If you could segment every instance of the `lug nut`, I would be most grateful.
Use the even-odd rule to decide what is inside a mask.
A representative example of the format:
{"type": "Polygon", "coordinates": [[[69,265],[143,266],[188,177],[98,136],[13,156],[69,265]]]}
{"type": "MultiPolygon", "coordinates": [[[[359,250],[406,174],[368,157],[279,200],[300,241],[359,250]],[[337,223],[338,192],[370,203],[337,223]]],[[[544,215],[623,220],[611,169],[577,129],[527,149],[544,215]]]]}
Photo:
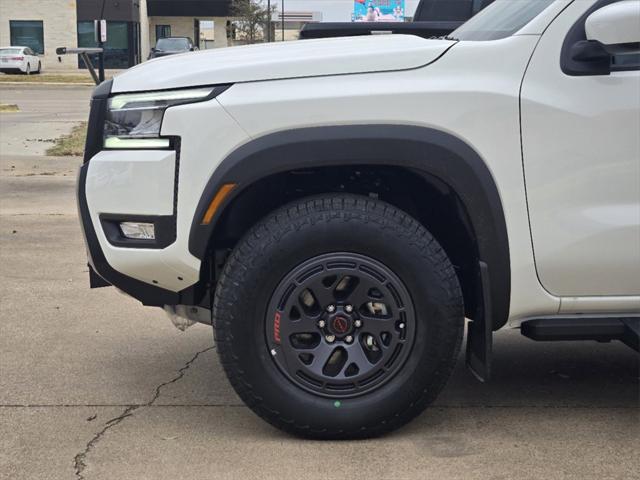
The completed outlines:
{"type": "Polygon", "coordinates": [[[349,304],[345,305],[345,310],[348,314],[349,313],[353,312],[353,306],[349,304]]]}
{"type": "Polygon", "coordinates": [[[349,335],[345,337],[345,342],[348,343],[352,343],[353,341],[353,336],[349,335]]]}
{"type": "Polygon", "coordinates": [[[403,323],[401,323],[397,326],[401,329],[404,329],[405,328],[405,324],[403,323]]]}
{"type": "Polygon", "coordinates": [[[271,353],[272,356],[276,356],[277,353],[275,349],[271,349],[270,353],[271,353]]]}
{"type": "Polygon", "coordinates": [[[335,312],[336,308],[335,305],[331,304],[332,305],[327,306],[326,310],[330,313],[331,313],[335,312]]]}
{"type": "Polygon", "coordinates": [[[362,321],[358,319],[357,318],[354,322],[354,326],[357,328],[360,328],[362,325],[362,321]]]}
{"type": "Polygon", "coordinates": [[[323,320],[319,320],[317,324],[318,327],[320,328],[324,328],[326,324],[327,323],[323,320]]]}
{"type": "Polygon", "coordinates": [[[328,343],[333,343],[335,340],[335,335],[327,335],[326,334],[325,339],[328,343]]]}

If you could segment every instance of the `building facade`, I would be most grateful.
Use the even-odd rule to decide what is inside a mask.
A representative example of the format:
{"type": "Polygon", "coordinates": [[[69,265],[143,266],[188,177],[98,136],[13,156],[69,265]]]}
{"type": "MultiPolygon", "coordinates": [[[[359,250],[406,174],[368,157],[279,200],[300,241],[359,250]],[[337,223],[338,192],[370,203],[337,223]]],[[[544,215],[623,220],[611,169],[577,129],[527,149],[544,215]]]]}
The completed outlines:
{"type": "Polygon", "coordinates": [[[56,57],[55,52],[56,47],[63,46],[77,46],[77,9],[76,0],[27,0],[11,1],[0,1],[0,47],[13,45],[30,47],[37,54],[43,56],[43,65],[45,69],[49,68],[68,69],[77,68],[77,60],[76,56],[56,57]]]}
{"type": "MultiPolygon", "coordinates": [[[[111,69],[124,69],[146,60],[151,49],[159,38],[170,36],[183,36],[192,38],[199,48],[220,48],[235,44],[232,32],[231,0],[1,0],[0,5],[0,46],[28,46],[43,57],[44,70],[67,70],[85,67],[75,55],[57,56],[55,52],[57,47],[96,47],[94,35],[94,20],[107,19],[107,41],[105,45],[105,67],[111,69]]],[[[283,40],[281,23],[284,19],[284,40],[295,39],[301,26],[309,22],[320,22],[351,21],[355,0],[269,0],[277,11],[273,15],[275,33],[274,40],[283,40]]],[[[410,18],[419,0],[405,0],[406,15],[410,18]]],[[[261,0],[266,5],[268,0],[261,0]]]]}

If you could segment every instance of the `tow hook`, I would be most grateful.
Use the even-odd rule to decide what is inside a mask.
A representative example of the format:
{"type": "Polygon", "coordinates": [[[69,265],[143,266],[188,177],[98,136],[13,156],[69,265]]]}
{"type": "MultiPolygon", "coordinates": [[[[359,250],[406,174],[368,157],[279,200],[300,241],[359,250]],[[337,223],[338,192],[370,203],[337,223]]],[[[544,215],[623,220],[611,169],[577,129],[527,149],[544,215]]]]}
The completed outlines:
{"type": "Polygon", "coordinates": [[[163,309],[168,316],[175,327],[181,331],[184,331],[195,323],[201,323],[211,325],[211,310],[200,307],[184,305],[164,305],[163,309]]]}

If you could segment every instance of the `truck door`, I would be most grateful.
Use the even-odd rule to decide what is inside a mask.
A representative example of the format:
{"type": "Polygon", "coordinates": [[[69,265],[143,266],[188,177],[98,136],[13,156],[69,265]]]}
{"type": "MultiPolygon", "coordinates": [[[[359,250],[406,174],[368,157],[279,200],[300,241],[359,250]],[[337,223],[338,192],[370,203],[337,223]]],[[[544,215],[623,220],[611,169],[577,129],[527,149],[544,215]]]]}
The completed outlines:
{"type": "Polygon", "coordinates": [[[585,21],[590,13],[614,2],[610,0],[572,2],[549,27],[540,40],[524,77],[521,92],[521,120],[524,170],[536,267],[540,281],[550,293],[560,296],[623,296],[640,294],[640,56],[635,52],[611,56],[611,74],[598,72],[587,65],[576,63],[575,50],[570,49],[578,40],[586,40],[585,21]]]}

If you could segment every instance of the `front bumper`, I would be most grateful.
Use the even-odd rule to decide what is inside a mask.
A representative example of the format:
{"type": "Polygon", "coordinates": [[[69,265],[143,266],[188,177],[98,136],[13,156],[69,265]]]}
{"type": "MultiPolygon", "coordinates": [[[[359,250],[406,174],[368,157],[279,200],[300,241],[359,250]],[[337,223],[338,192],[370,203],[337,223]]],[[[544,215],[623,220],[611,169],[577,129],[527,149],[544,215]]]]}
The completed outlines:
{"type": "Polygon", "coordinates": [[[207,298],[210,276],[207,260],[196,257],[189,250],[189,239],[198,204],[208,181],[224,157],[247,140],[247,135],[215,99],[170,107],[165,113],[160,136],[171,139],[171,147],[165,150],[104,150],[102,142],[104,119],[112,84],[110,80],[97,86],[92,99],[84,161],[79,174],[77,188],[78,207],[88,253],[92,287],[113,285],[146,305],[197,305],[207,298]],[[122,221],[154,222],[156,229],[156,240],[135,242],[121,237],[117,224],[122,221]]]}
{"type": "Polygon", "coordinates": [[[77,184],[77,195],[79,215],[86,246],[90,272],[91,288],[109,285],[113,285],[140,301],[145,305],[162,306],[166,304],[173,305],[180,303],[180,293],[156,286],[124,274],[114,269],[107,260],[101,245],[89,211],[86,193],[86,185],[89,163],[84,163],[80,169],[77,184]]]}
{"type": "Polygon", "coordinates": [[[170,181],[169,191],[174,193],[177,164],[176,152],[163,151],[153,152],[135,152],[133,156],[138,159],[140,154],[149,161],[133,162],[115,152],[102,151],[102,133],[108,97],[111,93],[112,81],[107,81],[96,87],[92,97],[83,164],[79,171],[77,186],[77,197],[79,216],[86,246],[90,273],[91,288],[113,285],[146,305],[158,306],[179,304],[185,295],[180,293],[180,288],[166,288],[153,278],[142,278],[126,274],[113,267],[114,257],[119,258],[116,264],[128,263],[126,253],[136,249],[123,248],[109,241],[102,224],[101,214],[127,214],[122,217],[133,214],[168,217],[175,230],[175,219],[174,196],[163,195],[167,185],[155,186],[153,181],[141,188],[138,182],[145,177],[155,179],[155,175],[150,177],[153,168],[160,168],[162,177],[170,181]],[[139,196],[133,197],[137,192],[149,195],[146,200],[139,196]],[[87,196],[88,184],[92,188],[87,196]]]}

